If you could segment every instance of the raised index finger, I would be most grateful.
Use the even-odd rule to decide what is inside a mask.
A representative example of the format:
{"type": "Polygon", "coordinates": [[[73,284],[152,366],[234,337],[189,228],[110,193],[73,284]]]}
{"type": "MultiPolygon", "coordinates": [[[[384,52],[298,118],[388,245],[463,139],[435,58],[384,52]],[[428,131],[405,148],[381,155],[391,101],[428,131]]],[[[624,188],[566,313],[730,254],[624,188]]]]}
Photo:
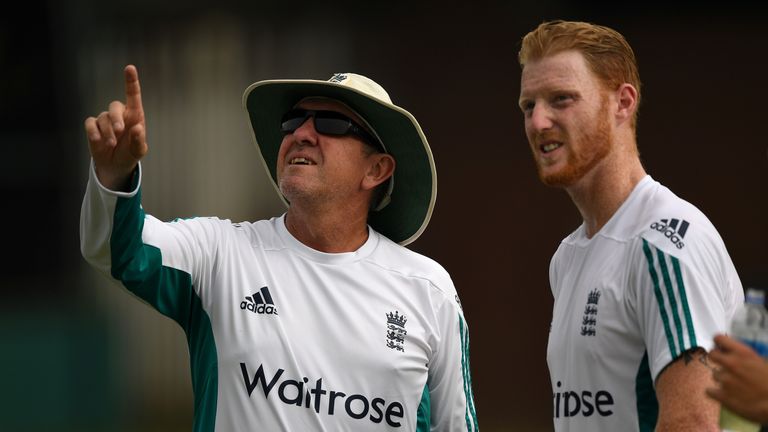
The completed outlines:
{"type": "Polygon", "coordinates": [[[141,92],[137,69],[134,65],[127,65],[125,71],[126,106],[128,110],[134,110],[143,111],[141,96],[141,92]]]}

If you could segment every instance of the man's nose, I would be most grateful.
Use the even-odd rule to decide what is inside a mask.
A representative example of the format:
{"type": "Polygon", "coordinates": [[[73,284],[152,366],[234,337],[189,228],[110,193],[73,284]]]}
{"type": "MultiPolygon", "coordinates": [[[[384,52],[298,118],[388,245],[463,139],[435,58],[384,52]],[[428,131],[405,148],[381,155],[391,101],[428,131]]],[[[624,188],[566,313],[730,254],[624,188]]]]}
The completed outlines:
{"type": "Polygon", "coordinates": [[[529,126],[535,131],[541,131],[546,130],[552,128],[553,124],[551,113],[551,110],[540,104],[536,104],[533,108],[530,115],[529,122],[529,126]]]}
{"type": "Polygon", "coordinates": [[[293,133],[294,136],[299,142],[304,143],[315,145],[317,141],[318,134],[315,128],[314,123],[314,116],[308,116],[305,120],[293,133]]]}

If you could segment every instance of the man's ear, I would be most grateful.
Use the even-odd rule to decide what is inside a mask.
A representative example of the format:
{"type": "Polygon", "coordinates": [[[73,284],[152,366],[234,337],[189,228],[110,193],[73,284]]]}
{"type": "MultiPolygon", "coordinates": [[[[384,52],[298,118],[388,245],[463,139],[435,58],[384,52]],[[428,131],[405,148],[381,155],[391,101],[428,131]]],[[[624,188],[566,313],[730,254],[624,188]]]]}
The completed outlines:
{"type": "Polygon", "coordinates": [[[363,189],[368,190],[376,188],[380,184],[386,181],[394,173],[395,167],[395,160],[391,155],[383,153],[377,153],[370,156],[372,162],[362,182],[363,189]]]}
{"type": "Polygon", "coordinates": [[[619,123],[623,123],[632,120],[637,109],[637,91],[634,86],[628,83],[625,83],[620,86],[616,92],[617,100],[617,105],[616,118],[619,123]]]}

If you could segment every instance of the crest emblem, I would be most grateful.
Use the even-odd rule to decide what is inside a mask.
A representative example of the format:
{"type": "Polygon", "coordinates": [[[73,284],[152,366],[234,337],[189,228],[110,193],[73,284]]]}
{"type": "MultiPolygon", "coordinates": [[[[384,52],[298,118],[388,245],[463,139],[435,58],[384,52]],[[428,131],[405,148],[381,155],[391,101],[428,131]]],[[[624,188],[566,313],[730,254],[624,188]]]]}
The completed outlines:
{"type": "Polygon", "coordinates": [[[329,82],[336,83],[340,83],[347,79],[348,75],[341,73],[335,73],[329,80],[329,82]]]}
{"type": "Polygon", "coordinates": [[[581,330],[580,334],[583,336],[596,336],[596,329],[599,299],[601,295],[600,291],[597,288],[589,292],[587,302],[585,307],[581,330]]]}
{"type": "Polygon", "coordinates": [[[404,350],[404,343],[407,333],[405,326],[407,319],[404,315],[400,315],[398,310],[393,313],[391,312],[386,314],[387,322],[387,329],[386,336],[387,342],[386,344],[389,348],[403,352],[404,350]]]}

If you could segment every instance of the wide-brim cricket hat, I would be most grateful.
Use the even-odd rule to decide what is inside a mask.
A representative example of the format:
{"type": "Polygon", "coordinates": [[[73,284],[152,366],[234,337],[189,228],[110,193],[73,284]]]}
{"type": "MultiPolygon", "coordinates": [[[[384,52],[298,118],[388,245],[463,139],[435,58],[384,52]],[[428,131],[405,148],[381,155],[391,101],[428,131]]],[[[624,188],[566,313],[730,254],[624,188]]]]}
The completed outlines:
{"type": "Polygon", "coordinates": [[[390,202],[383,208],[371,211],[367,223],[375,230],[397,243],[406,245],[416,240],[428,225],[434,207],[437,190],[436,168],[428,142],[417,120],[406,110],[393,104],[388,94],[379,84],[364,76],[351,73],[336,73],[327,81],[303,79],[267,80],[254,83],[245,90],[243,97],[243,105],[249,116],[255,144],[283,203],[288,204],[284,196],[280,193],[277,181],[277,158],[283,135],[280,128],[283,115],[303,99],[310,97],[330,98],[342,102],[360,116],[382,143],[387,153],[394,157],[396,165],[391,188],[390,202]]]}

